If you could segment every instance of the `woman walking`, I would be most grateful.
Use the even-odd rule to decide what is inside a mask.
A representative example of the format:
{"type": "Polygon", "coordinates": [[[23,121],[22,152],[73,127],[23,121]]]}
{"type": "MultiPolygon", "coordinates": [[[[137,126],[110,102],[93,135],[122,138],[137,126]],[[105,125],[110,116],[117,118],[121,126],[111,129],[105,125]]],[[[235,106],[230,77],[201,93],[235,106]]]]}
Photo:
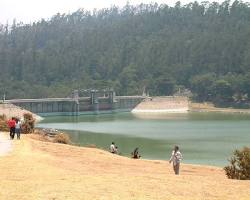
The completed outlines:
{"type": "Polygon", "coordinates": [[[21,140],[20,139],[21,125],[21,123],[19,119],[16,119],[15,132],[17,135],[17,139],[21,140]]]}
{"type": "Polygon", "coordinates": [[[180,151],[179,152],[179,147],[177,146],[175,146],[173,151],[172,152],[171,159],[170,157],[169,163],[173,162],[173,168],[176,175],[179,175],[180,163],[182,159],[182,155],[180,151]]]}

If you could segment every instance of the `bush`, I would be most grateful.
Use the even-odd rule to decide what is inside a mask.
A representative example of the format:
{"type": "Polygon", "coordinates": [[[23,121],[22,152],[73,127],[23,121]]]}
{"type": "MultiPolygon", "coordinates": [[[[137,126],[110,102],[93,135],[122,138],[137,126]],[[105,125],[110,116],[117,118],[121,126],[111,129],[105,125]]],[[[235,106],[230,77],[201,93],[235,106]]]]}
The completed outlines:
{"type": "Polygon", "coordinates": [[[231,165],[224,167],[224,169],[228,178],[235,179],[246,180],[250,180],[250,149],[249,147],[245,147],[241,150],[235,150],[233,155],[229,161],[231,165]]]}
{"type": "Polygon", "coordinates": [[[24,121],[22,125],[22,133],[28,134],[26,133],[32,133],[34,132],[35,120],[33,117],[33,115],[29,113],[24,113],[23,118],[24,116],[24,121]]]}
{"type": "Polygon", "coordinates": [[[71,144],[71,143],[70,139],[68,135],[64,133],[59,133],[61,134],[57,134],[54,139],[53,142],[58,143],[67,144],[71,144]]]}
{"type": "Polygon", "coordinates": [[[9,128],[7,124],[7,120],[6,115],[2,114],[4,115],[0,115],[0,131],[9,131],[9,128]]]}
{"type": "Polygon", "coordinates": [[[39,129],[37,131],[37,129],[33,132],[35,133],[31,135],[31,138],[41,141],[47,142],[51,142],[53,140],[49,138],[46,134],[46,133],[39,129]]]}

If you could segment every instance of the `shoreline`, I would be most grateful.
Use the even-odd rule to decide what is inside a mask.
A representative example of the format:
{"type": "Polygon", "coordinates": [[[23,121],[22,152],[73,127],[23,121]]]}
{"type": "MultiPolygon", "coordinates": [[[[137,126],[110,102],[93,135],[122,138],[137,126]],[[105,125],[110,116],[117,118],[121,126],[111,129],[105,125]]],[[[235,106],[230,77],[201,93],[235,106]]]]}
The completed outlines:
{"type": "MultiPolygon", "coordinates": [[[[31,133],[33,134],[22,134],[20,135],[24,136],[25,141],[27,138],[32,140],[47,143],[57,145],[61,145],[67,147],[65,146],[70,146],[78,148],[85,148],[90,149],[88,150],[94,149],[105,152],[106,153],[117,156],[133,160],[142,160],[152,162],[168,162],[168,160],[158,159],[151,159],[147,158],[133,159],[130,157],[125,155],[119,154],[111,154],[108,150],[97,147],[95,145],[93,146],[81,146],[73,143],[69,144],[65,144],[54,142],[48,139],[48,140],[41,139],[41,134],[35,133],[31,133]]],[[[4,142],[6,142],[7,141],[9,145],[8,145],[7,149],[5,149],[2,155],[3,156],[9,153],[11,153],[12,147],[13,149],[11,142],[17,140],[10,140],[8,139],[9,133],[0,131],[0,142],[4,137],[4,142]]],[[[182,165],[184,165],[192,167],[199,167],[214,168],[222,170],[224,168],[221,166],[212,165],[193,163],[188,163],[182,162],[182,165]]],[[[69,134],[64,132],[63,132],[63,134],[69,134]]],[[[1,153],[0,151],[0,155],[1,157],[1,153]]]]}
{"type": "Polygon", "coordinates": [[[164,113],[188,113],[188,110],[184,109],[163,109],[159,110],[155,109],[148,110],[150,109],[134,109],[130,112],[137,114],[135,113],[147,113],[145,114],[152,113],[161,113],[159,114],[164,113]]]}
{"type": "Polygon", "coordinates": [[[136,108],[131,111],[132,113],[137,114],[137,113],[141,114],[145,113],[146,114],[164,114],[179,113],[183,114],[188,113],[198,113],[196,112],[205,113],[231,113],[246,114],[250,114],[250,109],[246,109],[228,108],[216,107],[211,103],[201,103],[189,102],[188,108],[182,108],[160,109],[144,109],[143,107],[141,108],[136,108]]]}
{"type": "MultiPolygon", "coordinates": [[[[103,148],[105,147],[98,146],[94,143],[82,145],[78,143],[73,143],[72,140],[70,144],[64,144],[67,145],[83,148],[91,148],[98,149],[102,151],[109,152],[108,148],[103,148]]],[[[211,165],[204,163],[198,163],[200,162],[194,163],[190,162],[186,163],[184,162],[183,164],[192,166],[197,166],[203,167],[201,166],[208,167],[214,167],[222,169],[226,165],[230,163],[221,164],[217,164],[211,165]]],[[[53,137],[51,138],[47,136],[48,138],[49,139],[45,139],[42,137],[38,137],[43,135],[36,133],[35,133],[38,129],[38,132],[44,128],[35,128],[35,130],[33,134],[31,134],[29,135],[39,136],[31,139],[34,139],[40,141],[54,143],[53,140],[52,142],[53,137]]],[[[166,159],[156,158],[155,159],[151,157],[152,158],[147,158],[143,157],[140,159],[144,160],[153,161],[160,161],[164,162],[169,160],[166,159]]],[[[127,158],[131,158],[131,154],[127,152],[124,154],[125,153],[116,154],[116,155],[127,158]]],[[[56,130],[60,133],[62,133],[68,135],[70,139],[70,133],[67,131],[69,130],[59,129],[54,129],[56,130]]],[[[170,151],[169,153],[171,153],[170,151]]]]}
{"type": "Polygon", "coordinates": [[[160,113],[158,114],[166,113],[164,114],[179,113],[200,112],[208,112],[227,113],[243,113],[250,114],[250,109],[240,109],[228,107],[228,108],[215,107],[212,103],[208,102],[200,103],[190,101],[187,97],[169,96],[163,96],[161,97],[150,97],[146,99],[137,105],[131,112],[136,114],[139,113],[151,114],[160,113]]]}
{"type": "Polygon", "coordinates": [[[190,112],[209,112],[226,113],[232,113],[246,114],[250,114],[250,109],[242,109],[230,108],[226,108],[216,107],[211,103],[198,103],[190,102],[189,106],[190,112]]]}
{"type": "Polygon", "coordinates": [[[1,172],[0,177],[2,184],[0,188],[0,198],[7,200],[17,199],[21,200],[34,199],[55,199],[76,200],[83,199],[88,200],[92,199],[147,200],[162,200],[167,198],[173,200],[198,200],[202,199],[213,200],[233,200],[235,199],[248,200],[250,195],[250,181],[231,180],[226,178],[225,174],[221,168],[212,166],[204,166],[185,164],[181,163],[181,170],[179,176],[174,175],[172,167],[167,161],[159,160],[154,160],[134,159],[112,154],[106,151],[94,148],[88,148],[40,141],[32,138],[31,135],[21,135],[21,140],[12,140],[13,146],[12,151],[0,158],[0,168],[1,172]],[[240,194],[239,191],[245,191],[240,194]]]}
{"type": "MultiPolygon", "coordinates": [[[[111,154],[108,150],[96,147],[97,146],[80,146],[76,144],[72,143],[73,144],[65,144],[49,141],[51,140],[46,140],[40,139],[40,134],[33,133],[31,134],[21,134],[24,138],[21,139],[28,140],[33,140],[39,142],[51,144],[56,146],[57,145],[65,146],[65,149],[67,146],[71,147],[75,148],[75,147],[80,149],[85,148],[90,150],[93,149],[100,151],[102,151],[111,155],[117,156],[133,160],[142,160],[152,162],[168,162],[168,160],[156,159],[141,158],[139,159],[132,159],[131,157],[123,155],[117,154],[111,154]]],[[[9,142],[7,143],[11,145],[7,147],[7,148],[2,155],[0,153],[0,156],[3,156],[7,154],[11,153],[13,147],[11,143],[12,141],[14,142],[19,140],[13,139],[15,140],[9,140],[8,135],[9,137],[9,132],[0,131],[0,141],[9,142]]],[[[199,167],[214,168],[222,170],[224,168],[220,166],[219,166],[203,164],[187,163],[183,162],[180,164],[192,167],[199,167]]],[[[63,133],[66,134],[68,133],[63,133]]]]}

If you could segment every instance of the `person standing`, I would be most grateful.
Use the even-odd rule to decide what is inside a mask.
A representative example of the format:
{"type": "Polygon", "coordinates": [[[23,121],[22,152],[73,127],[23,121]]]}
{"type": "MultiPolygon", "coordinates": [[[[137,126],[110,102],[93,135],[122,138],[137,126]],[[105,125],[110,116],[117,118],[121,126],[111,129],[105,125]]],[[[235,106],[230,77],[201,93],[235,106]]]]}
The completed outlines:
{"type": "Polygon", "coordinates": [[[17,139],[21,140],[20,139],[21,125],[21,121],[18,119],[16,119],[15,132],[17,135],[17,139]]]}
{"type": "Polygon", "coordinates": [[[13,117],[8,121],[8,125],[10,130],[10,139],[14,139],[15,132],[15,128],[16,122],[14,117],[13,117]]]}
{"type": "Polygon", "coordinates": [[[182,155],[180,151],[178,146],[175,146],[173,152],[172,150],[172,154],[170,158],[169,163],[173,162],[173,168],[176,175],[179,175],[180,165],[180,163],[182,159],[182,155]]]}

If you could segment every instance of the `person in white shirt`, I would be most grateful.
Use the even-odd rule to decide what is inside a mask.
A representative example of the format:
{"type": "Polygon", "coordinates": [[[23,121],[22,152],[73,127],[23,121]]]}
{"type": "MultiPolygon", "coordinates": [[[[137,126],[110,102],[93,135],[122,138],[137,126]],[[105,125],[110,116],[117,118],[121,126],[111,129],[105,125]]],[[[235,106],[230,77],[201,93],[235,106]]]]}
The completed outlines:
{"type": "Polygon", "coordinates": [[[15,132],[17,135],[17,139],[20,139],[21,125],[21,121],[18,119],[16,119],[15,132]]]}
{"type": "Polygon", "coordinates": [[[173,168],[176,175],[179,175],[180,165],[180,163],[182,159],[182,155],[180,151],[179,152],[179,147],[177,146],[175,146],[173,152],[172,150],[172,154],[170,158],[169,163],[173,162],[173,168]]]}
{"type": "Polygon", "coordinates": [[[112,142],[110,146],[110,152],[116,154],[118,153],[118,148],[116,147],[114,142],[112,142]]]}

